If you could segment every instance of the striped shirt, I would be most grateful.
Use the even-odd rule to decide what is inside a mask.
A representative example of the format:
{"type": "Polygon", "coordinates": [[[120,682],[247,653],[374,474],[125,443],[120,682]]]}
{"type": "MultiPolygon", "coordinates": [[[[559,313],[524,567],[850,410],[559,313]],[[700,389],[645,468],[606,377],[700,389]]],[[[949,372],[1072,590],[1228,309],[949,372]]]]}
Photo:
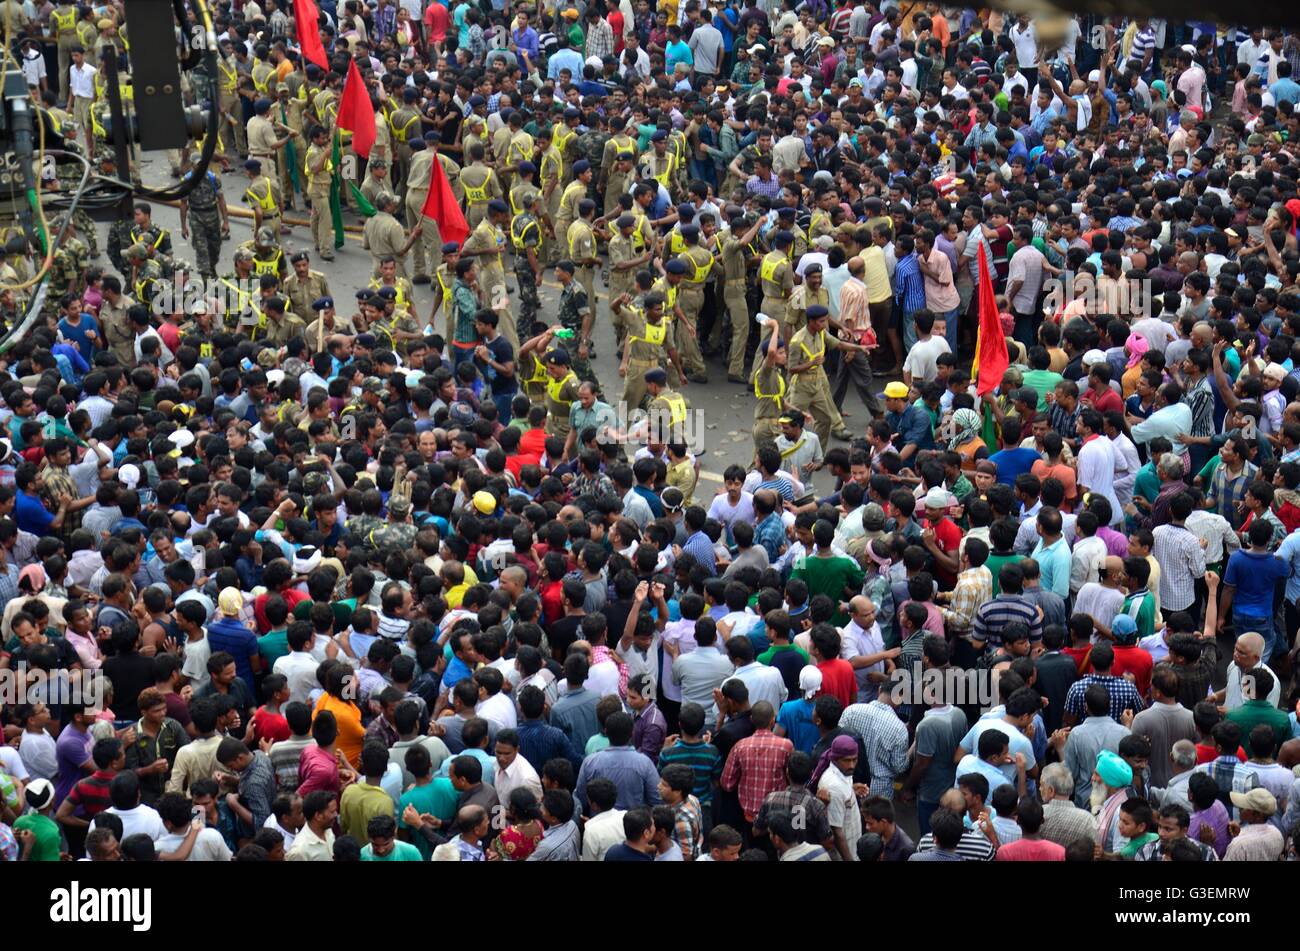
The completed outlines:
{"type": "Polygon", "coordinates": [[[866,703],[854,703],[845,708],[839,722],[840,729],[859,738],[867,752],[871,795],[892,799],[894,791],[894,777],[905,772],[908,761],[908,738],[906,726],[891,707],[877,700],[866,703]]]}
{"type": "Polygon", "coordinates": [[[974,616],[973,634],[976,640],[985,642],[989,648],[996,650],[1002,646],[1002,630],[1011,622],[1022,622],[1029,628],[1031,643],[1038,643],[1042,638],[1042,623],[1037,606],[1022,595],[1004,593],[980,605],[974,616]]]}
{"type": "Polygon", "coordinates": [[[1207,378],[1203,376],[1184,394],[1184,400],[1192,410],[1192,423],[1190,434],[1199,437],[1207,437],[1214,434],[1214,394],[1207,378]]]}
{"type": "Polygon", "coordinates": [[[1195,600],[1195,580],[1204,576],[1206,568],[1205,553],[1196,537],[1182,525],[1168,524],[1155,527],[1152,555],[1162,568],[1159,587],[1160,602],[1165,613],[1187,610],[1195,600]]]}
{"type": "Polygon", "coordinates": [[[925,308],[926,302],[924,284],[915,253],[902,257],[898,262],[894,275],[896,299],[905,312],[909,313],[925,308]]]}
{"type": "Polygon", "coordinates": [[[1148,53],[1155,49],[1156,39],[1154,31],[1148,28],[1137,32],[1132,43],[1129,57],[1130,61],[1134,61],[1142,66],[1148,53]]]}
{"type": "MultiPolygon", "coordinates": [[[[990,841],[978,830],[968,829],[962,836],[955,850],[963,861],[993,861],[996,850],[990,841]]],[[[916,857],[936,850],[933,833],[927,833],[918,841],[916,852],[909,860],[927,861],[916,857]]]]}
{"type": "Polygon", "coordinates": [[[1090,812],[1077,806],[1067,798],[1056,798],[1042,805],[1044,820],[1040,831],[1043,838],[1066,847],[1079,840],[1096,841],[1097,837],[1096,821],[1090,812]]]}
{"type": "Polygon", "coordinates": [[[713,783],[720,779],[722,768],[722,758],[717,748],[710,743],[689,743],[679,739],[673,746],[663,750],[659,755],[658,766],[661,773],[666,766],[678,763],[691,767],[695,774],[695,785],[692,793],[702,804],[711,803],[713,783]]]}
{"type": "Polygon", "coordinates": [[[97,769],[94,773],[77,783],[65,798],[74,805],[74,815],[86,819],[92,819],[113,804],[110,795],[110,785],[116,773],[97,769]]]}

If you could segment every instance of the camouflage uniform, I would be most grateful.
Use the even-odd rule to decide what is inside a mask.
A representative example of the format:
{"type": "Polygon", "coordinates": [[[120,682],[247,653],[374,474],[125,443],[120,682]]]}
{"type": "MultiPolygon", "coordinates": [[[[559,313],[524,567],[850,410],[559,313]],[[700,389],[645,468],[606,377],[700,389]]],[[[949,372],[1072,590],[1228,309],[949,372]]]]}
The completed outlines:
{"type": "Polygon", "coordinates": [[[49,289],[42,307],[42,313],[47,315],[56,314],[60,308],[60,301],[65,294],[80,291],[87,262],[88,249],[85,243],[75,236],[69,235],[61,242],[54,255],[49,278],[49,289]]]}
{"type": "Polygon", "coordinates": [[[574,335],[567,348],[570,354],[572,370],[581,381],[588,381],[596,385],[599,391],[599,382],[588,358],[578,356],[581,340],[583,319],[589,308],[586,291],[574,279],[562,290],[558,305],[558,314],[560,322],[564,328],[573,331],[574,335]]]}
{"type": "Polygon", "coordinates": [[[160,285],[166,280],[164,270],[157,260],[151,259],[145,259],[134,271],[132,278],[132,294],[138,302],[146,305],[151,304],[154,298],[161,289],[160,285]]]}
{"type": "Polygon", "coordinates": [[[531,246],[540,259],[541,227],[536,216],[526,210],[515,216],[511,223],[510,236],[515,249],[514,272],[518,283],[521,306],[516,329],[520,341],[529,339],[533,334],[537,315],[541,305],[534,271],[528,257],[527,250],[531,246]]]}
{"type": "Polygon", "coordinates": [[[220,179],[209,171],[187,196],[188,222],[198,270],[205,277],[216,278],[215,266],[220,257],[221,243],[221,219],[218,205],[221,188],[220,179]]]}
{"type": "Polygon", "coordinates": [[[418,531],[417,527],[409,522],[403,523],[396,523],[390,521],[371,531],[365,536],[376,549],[392,549],[404,551],[412,547],[418,531]]]}
{"type": "Polygon", "coordinates": [[[348,532],[355,534],[362,538],[369,538],[372,532],[384,526],[384,521],[377,516],[369,515],[361,515],[349,519],[344,526],[348,532]]]}
{"type": "Polygon", "coordinates": [[[114,222],[109,231],[107,242],[107,252],[111,262],[118,271],[125,275],[129,273],[130,269],[123,256],[123,252],[134,243],[131,233],[133,226],[132,220],[126,219],[114,222]]]}
{"type": "MultiPolygon", "coordinates": [[[[94,222],[83,208],[78,208],[73,214],[73,224],[85,242],[90,258],[98,257],[100,253],[98,243],[97,231],[94,222]]],[[[70,196],[80,184],[83,168],[79,163],[64,162],[56,165],[56,174],[60,192],[70,196]]]]}

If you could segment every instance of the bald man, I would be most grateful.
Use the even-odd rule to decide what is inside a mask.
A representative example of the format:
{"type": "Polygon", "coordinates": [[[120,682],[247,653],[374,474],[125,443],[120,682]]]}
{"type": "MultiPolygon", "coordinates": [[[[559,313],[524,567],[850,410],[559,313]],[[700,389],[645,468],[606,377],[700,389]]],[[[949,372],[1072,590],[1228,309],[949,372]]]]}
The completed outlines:
{"type": "Polygon", "coordinates": [[[844,640],[840,656],[848,660],[854,671],[858,684],[858,702],[869,702],[877,697],[881,686],[888,678],[888,671],[893,665],[888,663],[899,655],[901,648],[885,649],[882,633],[877,618],[877,607],[870,598],[864,595],[856,595],[848,603],[849,622],[841,631],[844,640]]]}
{"type": "Polygon", "coordinates": [[[1090,615],[1096,629],[1103,637],[1110,638],[1110,627],[1116,615],[1120,612],[1126,596],[1123,586],[1126,580],[1123,559],[1116,556],[1107,556],[1102,559],[1099,580],[1089,581],[1081,586],[1076,595],[1074,613],[1090,615]]]}
{"type": "Polygon", "coordinates": [[[1281,681],[1268,665],[1262,662],[1262,655],[1265,645],[1264,637],[1254,632],[1248,632],[1239,636],[1234,645],[1232,660],[1227,669],[1225,688],[1217,692],[1213,698],[1215,702],[1229,711],[1241,706],[1244,701],[1241,685],[1242,674],[1261,666],[1272,675],[1274,683],[1266,699],[1270,705],[1275,706],[1279,703],[1281,688],[1281,681]]]}

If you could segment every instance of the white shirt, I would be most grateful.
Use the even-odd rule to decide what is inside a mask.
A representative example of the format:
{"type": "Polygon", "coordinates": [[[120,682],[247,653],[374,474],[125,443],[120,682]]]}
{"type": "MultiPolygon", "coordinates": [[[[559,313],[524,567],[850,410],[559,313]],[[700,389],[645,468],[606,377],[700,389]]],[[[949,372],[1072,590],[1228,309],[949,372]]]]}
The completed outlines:
{"type": "Polygon", "coordinates": [[[736,668],[732,676],[724,679],[723,684],[732,679],[738,679],[745,683],[748,690],[751,704],[761,701],[766,701],[771,704],[774,711],[778,711],[789,695],[782,674],[775,668],[754,661],[746,665],[736,668]]]}
{"type": "Polygon", "coordinates": [[[273,673],[282,675],[287,678],[291,701],[307,702],[311,692],[317,685],[316,672],[319,664],[310,653],[303,651],[290,653],[277,659],[273,666],[273,673]]]}
{"type": "Polygon", "coordinates": [[[843,774],[835,763],[831,762],[819,780],[818,790],[828,790],[830,794],[827,819],[832,828],[840,828],[843,832],[845,840],[849,845],[853,861],[857,860],[854,846],[862,833],[862,823],[861,812],[853,789],[852,778],[843,774]]]}
{"type": "Polygon", "coordinates": [[[508,694],[502,692],[498,693],[480,702],[475,709],[477,715],[495,724],[498,729],[513,729],[517,727],[517,715],[515,706],[508,694]]]}
{"type": "Polygon", "coordinates": [[[624,842],[626,838],[623,825],[624,810],[611,809],[597,815],[588,821],[583,828],[581,861],[603,861],[605,854],[612,846],[624,842]]]}
{"type": "Polygon", "coordinates": [[[908,353],[903,370],[911,374],[913,379],[929,382],[937,378],[937,356],[944,353],[950,353],[951,349],[946,339],[941,336],[933,336],[927,340],[919,340],[908,353]]]}
{"type": "Polygon", "coordinates": [[[25,730],[20,739],[19,753],[23,764],[33,777],[54,780],[58,771],[55,740],[44,730],[34,733],[25,730]]]}
{"type": "Polygon", "coordinates": [[[29,50],[23,56],[21,66],[27,85],[31,87],[39,87],[41,79],[48,77],[43,55],[39,51],[29,50]]]}
{"type": "Polygon", "coordinates": [[[1108,499],[1112,510],[1111,524],[1118,524],[1123,517],[1123,512],[1114,491],[1113,482],[1115,471],[1115,452],[1110,440],[1102,435],[1088,440],[1081,448],[1077,458],[1078,468],[1077,482],[1095,493],[1099,493],[1108,499]]]}
{"type": "MultiPolygon", "coordinates": [[[[1244,702],[1241,687],[1242,672],[1233,660],[1228,666],[1226,674],[1226,683],[1225,706],[1228,711],[1241,706],[1244,702]]],[[[1268,671],[1273,678],[1273,687],[1267,698],[1269,704],[1275,708],[1279,703],[1281,683],[1277,676],[1267,664],[1261,663],[1257,665],[1268,671]]]]}
{"type": "Polygon", "coordinates": [[[584,684],[584,688],[597,693],[602,697],[618,694],[618,685],[619,677],[617,664],[612,660],[605,660],[590,667],[588,676],[584,684]]]}
{"type": "MultiPolygon", "coordinates": [[[[122,839],[137,833],[148,835],[156,844],[169,835],[157,811],[153,808],[142,803],[131,809],[121,810],[115,807],[109,807],[104,811],[120,817],[123,828],[122,839]]],[[[96,827],[93,820],[90,827],[96,827]]]]}
{"type": "MultiPolygon", "coordinates": [[[[848,661],[857,656],[874,654],[884,651],[883,636],[878,623],[874,623],[870,629],[863,629],[853,620],[841,630],[842,641],[840,657],[848,661]]],[[[854,673],[858,684],[858,702],[871,702],[878,692],[878,687],[870,682],[869,674],[873,672],[884,673],[886,663],[882,660],[870,666],[855,669],[854,673]]]]}
{"type": "MultiPolygon", "coordinates": [[[[221,835],[216,829],[208,827],[200,830],[187,861],[230,862],[232,854],[221,835]]],[[[154,842],[157,852],[175,852],[183,843],[185,835],[169,833],[154,842]]]]}
{"type": "Polygon", "coordinates": [[[80,67],[74,65],[69,67],[70,83],[71,90],[74,97],[92,99],[94,98],[94,78],[96,74],[95,68],[88,63],[83,62],[80,67]]]}
{"type": "Polygon", "coordinates": [[[510,792],[515,788],[524,787],[532,791],[540,803],[543,791],[540,779],[535,769],[523,755],[517,755],[508,768],[502,769],[499,765],[496,767],[494,787],[500,800],[504,802],[508,802],[510,792]]]}
{"type": "Polygon", "coordinates": [[[1015,46],[1017,61],[1021,69],[1033,68],[1037,66],[1037,40],[1036,31],[1032,20],[1022,31],[1017,23],[1010,28],[1010,37],[1015,46]]]}
{"type": "Polygon", "coordinates": [[[263,825],[263,828],[273,829],[281,834],[284,840],[284,847],[287,852],[291,847],[297,835],[289,831],[282,826],[274,814],[270,814],[267,818],[263,825]]]}

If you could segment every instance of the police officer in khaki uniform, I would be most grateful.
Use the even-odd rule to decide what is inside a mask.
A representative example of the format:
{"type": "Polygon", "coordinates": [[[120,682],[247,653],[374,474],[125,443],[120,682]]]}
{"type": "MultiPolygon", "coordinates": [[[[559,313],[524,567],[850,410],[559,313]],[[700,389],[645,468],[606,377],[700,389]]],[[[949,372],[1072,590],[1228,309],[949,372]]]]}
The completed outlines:
{"type": "Polygon", "coordinates": [[[390,193],[385,192],[376,196],[375,204],[376,214],[366,221],[363,231],[363,247],[370,252],[374,268],[372,276],[380,276],[380,262],[387,257],[393,257],[397,264],[397,273],[406,278],[405,258],[412,245],[418,240],[423,230],[418,223],[409,235],[393,215],[397,207],[397,198],[390,193]]]}
{"type": "Polygon", "coordinates": [[[686,442],[688,409],[689,405],[685,397],[668,386],[666,372],[660,367],[644,372],[645,387],[649,398],[649,440],[653,443],[677,443],[686,442]]]}
{"type": "Polygon", "coordinates": [[[489,202],[486,215],[473,230],[461,250],[461,257],[475,257],[480,281],[488,306],[502,314],[498,330],[517,351],[518,345],[517,326],[507,292],[504,264],[508,241],[505,231],[510,219],[508,204],[497,197],[489,202]]]}
{"type": "Polygon", "coordinates": [[[325,261],[334,261],[334,236],[329,205],[330,187],[334,168],[328,141],[328,130],[323,126],[315,126],[311,132],[312,145],[308,151],[306,161],[306,175],[307,197],[311,203],[311,215],[310,222],[315,248],[321,259],[325,261]]]}
{"type": "Polygon", "coordinates": [[[653,249],[645,243],[637,227],[637,220],[632,214],[623,214],[615,222],[616,230],[609,240],[609,278],[608,285],[611,302],[612,321],[616,332],[617,343],[620,348],[624,348],[627,332],[625,311],[621,312],[613,307],[613,301],[626,294],[630,295],[633,290],[635,272],[650,263],[653,249]]]}
{"type": "Polygon", "coordinates": [[[504,193],[496,173],[484,163],[485,151],[480,144],[469,148],[470,165],[462,169],[460,181],[465,194],[467,223],[472,231],[486,217],[489,202],[503,197],[504,193]]]}
{"type": "Polygon", "coordinates": [[[311,317],[313,311],[312,304],[315,300],[331,296],[328,280],[323,273],[310,268],[310,258],[307,251],[301,250],[294,253],[290,258],[292,272],[283,282],[283,291],[290,301],[292,311],[305,321],[311,317]]]}
{"type": "Polygon", "coordinates": [[[840,340],[826,333],[829,316],[828,308],[818,303],[807,308],[807,325],[791,335],[789,347],[789,371],[792,381],[787,403],[813,418],[813,427],[824,446],[832,435],[838,439],[849,440],[853,437],[844,426],[843,420],[833,401],[829,382],[824,368],[827,347],[836,347],[855,352],[866,352],[864,347],[840,340]]]}
{"type": "Polygon", "coordinates": [[[788,406],[787,398],[788,388],[784,371],[787,360],[785,343],[778,334],[770,334],[758,347],[757,360],[752,380],[755,399],[753,438],[755,452],[765,447],[775,448],[777,438],[781,433],[779,421],[788,406]]]}
{"type": "Polygon", "coordinates": [[[589,164],[584,158],[574,164],[574,179],[566,185],[560,200],[553,222],[555,241],[550,245],[551,262],[568,253],[568,243],[567,238],[570,226],[579,216],[579,204],[587,199],[589,186],[593,174],[589,164]]]}
{"type": "Polygon", "coordinates": [[[679,325],[677,342],[691,381],[697,383],[707,383],[707,375],[698,341],[699,317],[704,301],[704,288],[714,265],[713,254],[699,243],[700,229],[697,223],[682,225],[681,232],[683,247],[677,258],[685,265],[686,271],[679,294],[679,302],[683,316],[683,323],[679,325]]]}
{"type": "Polygon", "coordinates": [[[762,258],[759,268],[759,277],[762,294],[761,311],[774,322],[765,326],[761,332],[764,336],[774,331],[788,339],[789,334],[786,328],[788,301],[794,287],[794,271],[788,253],[795,237],[788,231],[778,231],[773,240],[773,248],[762,258]]]}
{"type": "Polygon", "coordinates": [[[748,246],[753,241],[762,225],[762,218],[757,219],[742,233],[746,220],[743,214],[732,216],[730,231],[719,236],[722,289],[722,297],[730,318],[731,336],[728,358],[728,381],[745,385],[749,382],[744,376],[744,360],[751,324],[746,291],[748,282],[747,269],[748,246]]]}
{"type": "Polygon", "coordinates": [[[623,400],[629,411],[640,407],[646,395],[645,374],[652,369],[661,369],[669,360],[674,365],[680,378],[685,379],[678,353],[673,343],[669,327],[663,316],[664,297],[658,293],[652,292],[644,296],[641,308],[636,307],[626,293],[611,302],[611,309],[626,330],[619,372],[625,381],[623,400]]]}
{"type": "Polygon", "coordinates": [[[548,377],[546,388],[545,404],[548,412],[545,428],[545,435],[567,437],[570,427],[570,406],[578,398],[580,381],[570,367],[570,356],[566,350],[558,348],[549,352],[546,357],[548,377]]]}

